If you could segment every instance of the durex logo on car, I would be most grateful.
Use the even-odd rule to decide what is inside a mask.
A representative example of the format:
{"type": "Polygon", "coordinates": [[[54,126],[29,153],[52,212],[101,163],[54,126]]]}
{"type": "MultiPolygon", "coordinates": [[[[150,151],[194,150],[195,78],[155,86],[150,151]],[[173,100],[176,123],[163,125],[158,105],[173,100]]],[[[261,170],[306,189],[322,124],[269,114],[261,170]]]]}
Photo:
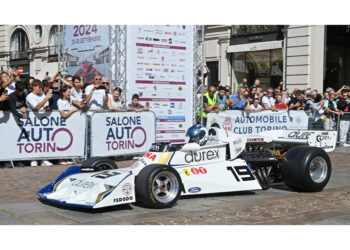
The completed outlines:
{"type": "Polygon", "coordinates": [[[185,156],[185,160],[187,163],[204,161],[208,160],[212,160],[220,158],[219,157],[219,150],[207,150],[209,151],[205,151],[193,153],[187,153],[185,156]]]}
{"type": "Polygon", "coordinates": [[[201,191],[201,188],[199,187],[192,187],[188,189],[188,192],[193,193],[197,193],[201,191]]]}

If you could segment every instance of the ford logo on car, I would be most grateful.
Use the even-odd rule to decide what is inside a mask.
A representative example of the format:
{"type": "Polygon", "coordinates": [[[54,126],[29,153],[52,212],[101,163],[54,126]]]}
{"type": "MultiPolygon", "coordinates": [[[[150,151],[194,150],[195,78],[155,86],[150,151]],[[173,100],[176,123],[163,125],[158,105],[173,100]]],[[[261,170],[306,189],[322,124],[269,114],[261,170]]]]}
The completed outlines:
{"type": "Polygon", "coordinates": [[[188,189],[188,192],[193,193],[197,193],[201,191],[201,188],[199,187],[192,187],[188,189]]]}

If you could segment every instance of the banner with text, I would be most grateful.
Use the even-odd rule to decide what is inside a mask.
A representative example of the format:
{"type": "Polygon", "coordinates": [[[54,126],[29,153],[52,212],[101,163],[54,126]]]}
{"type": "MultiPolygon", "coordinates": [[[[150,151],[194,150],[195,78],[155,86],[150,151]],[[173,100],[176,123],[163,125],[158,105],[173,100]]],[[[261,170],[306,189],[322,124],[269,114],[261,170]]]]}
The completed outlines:
{"type": "Polygon", "coordinates": [[[136,93],[140,96],[140,104],[149,106],[151,110],[155,112],[156,118],[156,142],[163,142],[182,143],[186,141],[185,137],[186,129],[192,125],[193,117],[193,60],[194,26],[188,25],[152,25],[150,26],[128,26],[127,37],[127,95],[129,104],[131,101],[131,96],[136,93]]]}
{"type": "Polygon", "coordinates": [[[137,154],[147,152],[155,141],[155,114],[152,112],[94,112],[91,117],[91,157],[96,156],[115,156],[137,154]]]}
{"type": "Polygon", "coordinates": [[[68,74],[80,76],[83,79],[84,83],[91,83],[95,73],[99,73],[105,76],[109,76],[109,25],[66,25],[65,43],[67,58],[67,68],[68,74]]]}
{"type": "Polygon", "coordinates": [[[0,138],[2,138],[0,145],[0,160],[38,159],[43,158],[49,159],[60,158],[84,157],[86,117],[85,113],[77,112],[73,114],[67,119],[63,119],[58,112],[54,112],[36,113],[30,112],[27,119],[14,118],[11,112],[0,112],[0,138]]]}
{"type": "Polygon", "coordinates": [[[304,111],[280,111],[276,112],[272,111],[250,112],[244,111],[237,111],[233,110],[231,111],[227,111],[216,113],[209,113],[207,121],[207,127],[210,127],[214,124],[218,124],[220,127],[233,132],[237,134],[257,134],[266,131],[274,130],[293,129],[308,129],[308,118],[304,111]]]}

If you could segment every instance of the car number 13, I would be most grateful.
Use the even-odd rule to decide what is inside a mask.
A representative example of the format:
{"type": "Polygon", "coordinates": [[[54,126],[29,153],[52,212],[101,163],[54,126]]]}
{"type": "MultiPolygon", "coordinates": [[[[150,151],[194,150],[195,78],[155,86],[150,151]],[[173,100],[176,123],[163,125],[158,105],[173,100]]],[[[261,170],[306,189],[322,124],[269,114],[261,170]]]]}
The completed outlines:
{"type": "Polygon", "coordinates": [[[248,181],[255,180],[254,176],[253,175],[250,171],[248,167],[246,166],[238,166],[230,167],[232,166],[226,168],[228,169],[226,170],[231,171],[231,172],[236,180],[237,182],[244,181],[248,181]]]}

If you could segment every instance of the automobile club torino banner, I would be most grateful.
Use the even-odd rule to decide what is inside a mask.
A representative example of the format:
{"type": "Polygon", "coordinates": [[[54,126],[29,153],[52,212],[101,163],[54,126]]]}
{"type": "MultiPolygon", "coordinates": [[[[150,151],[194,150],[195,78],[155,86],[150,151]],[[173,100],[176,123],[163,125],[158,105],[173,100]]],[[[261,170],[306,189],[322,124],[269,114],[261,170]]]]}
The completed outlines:
{"type": "Polygon", "coordinates": [[[22,119],[16,118],[9,112],[0,112],[0,135],[1,139],[0,148],[0,160],[40,159],[41,158],[48,159],[61,158],[84,157],[86,117],[84,113],[78,112],[74,113],[68,119],[63,119],[58,112],[54,112],[36,113],[30,112],[27,119],[22,119]]]}
{"type": "Polygon", "coordinates": [[[67,57],[67,65],[66,69],[70,75],[77,75],[81,77],[85,83],[91,83],[95,73],[99,73],[108,77],[109,73],[109,25],[66,25],[65,42],[67,57]]]}
{"type": "Polygon", "coordinates": [[[96,156],[114,156],[136,154],[147,152],[155,141],[155,116],[153,112],[94,112],[91,117],[91,144],[90,151],[91,157],[96,156]]]}
{"type": "Polygon", "coordinates": [[[188,127],[192,126],[193,116],[193,46],[194,26],[182,25],[165,25],[161,26],[129,26],[127,32],[127,100],[130,104],[132,95],[136,93],[140,96],[140,103],[149,107],[156,114],[156,142],[162,142],[183,143],[187,141],[185,134],[188,127]]]}
{"type": "Polygon", "coordinates": [[[216,113],[212,112],[208,114],[207,123],[208,128],[215,124],[219,125],[220,127],[233,132],[237,134],[244,134],[255,135],[265,131],[277,130],[294,129],[308,129],[308,118],[304,111],[272,111],[250,112],[233,110],[231,111],[227,111],[216,113]]]}

